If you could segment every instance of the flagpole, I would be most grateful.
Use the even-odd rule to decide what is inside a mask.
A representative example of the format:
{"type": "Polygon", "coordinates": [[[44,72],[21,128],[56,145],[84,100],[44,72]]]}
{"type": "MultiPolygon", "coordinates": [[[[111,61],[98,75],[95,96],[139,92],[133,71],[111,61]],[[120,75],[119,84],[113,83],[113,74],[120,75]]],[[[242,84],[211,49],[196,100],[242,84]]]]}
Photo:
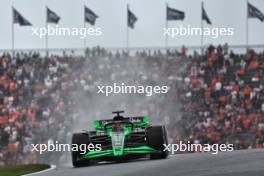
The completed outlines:
{"type": "MultiPolygon", "coordinates": [[[[166,30],[168,30],[168,24],[167,13],[168,7],[168,3],[166,3],[165,18],[166,16],[165,25],[166,30]]],[[[164,52],[167,52],[168,46],[168,35],[165,35],[165,49],[166,51],[164,52]]]]}
{"type": "Polygon", "coordinates": [[[248,4],[248,0],[247,1],[247,11],[246,15],[247,13],[246,24],[246,51],[248,49],[249,39],[249,24],[248,11],[249,10],[248,7],[249,9],[248,4]]]}
{"type": "MultiPolygon", "coordinates": [[[[86,41],[86,37],[84,37],[84,39],[83,43],[84,41],[83,45],[84,49],[84,53],[85,53],[87,40],[86,41]]],[[[84,27],[86,30],[87,25],[86,27],[85,17],[84,19],[84,27]]]]}
{"type": "Polygon", "coordinates": [[[202,56],[204,51],[203,50],[203,44],[204,40],[203,42],[204,38],[204,34],[202,33],[204,33],[204,29],[203,16],[203,11],[204,3],[202,0],[201,5],[201,14],[202,12],[201,17],[201,32],[202,30],[201,39],[201,54],[202,56]]]}
{"type": "MultiPolygon", "coordinates": [[[[49,55],[48,48],[48,33],[45,38],[45,45],[46,53],[46,57],[50,56],[49,55]]],[[[46,30],[48,30],[48,15],[47,8],[48,8],[46,5],[46,30]]]]}
{"type": "Polygon", "coordinates": [[[127,23],[126,28],[127,26],[126,37],[126,44],[127,52],[129,52],[129,29],[128,22],[129,24],[128,19],[129,21],[128,16],[129,4],[127,4],[127,13],[126,11],[127,15],[127,23]]]}
{"type": "Polygon", "coordinates": [[[14,33],[14,8],[12,5],[12,21],[11,26],[12,30],[11,34],[12,42],[12,58],[14,58],[14,36],[15,38],[14,33]]]}
{"type": "MultiPolygon", "coordinates": [[[[83,26],[86,30],[86,11],[85,0],[84,3],[84,16],[83,21],[84,19],[83,26]]],[[[86,38],[85,36],[83,39],[83,45],[84,53],[84,57],[86,54],[86,41],[87,43],[86,38]]]]}

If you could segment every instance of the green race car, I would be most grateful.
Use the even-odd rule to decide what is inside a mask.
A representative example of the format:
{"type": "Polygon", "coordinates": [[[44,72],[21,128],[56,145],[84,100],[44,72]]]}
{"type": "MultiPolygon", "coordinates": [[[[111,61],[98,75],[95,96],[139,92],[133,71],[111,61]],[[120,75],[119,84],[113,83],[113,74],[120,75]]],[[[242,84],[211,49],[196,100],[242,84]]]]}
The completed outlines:
{"type": "Polygon", "coordinates": [[[122,161],[130,159],[135,159],[150,156],[151,159],[160,159],[167,158],[169,152],[165,150],[164,144],[168,143],[167,139],[166,130],[164,126],[153,126],[149,124],[149,119],[147,116],[139,117],[124,117],[119,114],[125,111],[117,111],[112,113],[117,114],[113,119],[103,120],[95,120],[94,125],[95,131],[90,131],[79,133],[73,134],[72,139],[72,145],[81,147],[82,145],[89,146],[96,146],[95,150],[91,150],[87,149],[84,153],[79,150],[72,150],[72,163],[74,167],[86,166],[92,163],[96,163],[102,161],[122,161]]]}

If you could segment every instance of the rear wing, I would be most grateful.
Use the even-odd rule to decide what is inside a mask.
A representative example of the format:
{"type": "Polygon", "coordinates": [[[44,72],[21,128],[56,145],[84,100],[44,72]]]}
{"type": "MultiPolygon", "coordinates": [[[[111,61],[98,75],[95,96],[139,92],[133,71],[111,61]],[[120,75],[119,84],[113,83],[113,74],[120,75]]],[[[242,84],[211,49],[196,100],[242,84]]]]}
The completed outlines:
{"type": "Polygon", "coordinates": [[[121,121],[116,121],[112,119],[102,120],[95,120],[93,125],[96,130],[104,130],[104,126],[109,123],[118,122],[128,122],[133,123],[133,127],[136,128],[142,128],[148,125],[149,123],[149,117],[147,116],[142,116],[138,117],[126,117],[121,121]]]}

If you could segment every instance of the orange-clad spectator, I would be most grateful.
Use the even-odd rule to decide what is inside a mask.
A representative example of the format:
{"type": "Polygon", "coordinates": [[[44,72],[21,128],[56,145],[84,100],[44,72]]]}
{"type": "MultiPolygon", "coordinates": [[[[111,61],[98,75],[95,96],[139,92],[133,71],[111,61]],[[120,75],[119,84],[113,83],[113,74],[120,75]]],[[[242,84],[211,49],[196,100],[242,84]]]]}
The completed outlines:
{"type": "Polygon", "coordinates": [[[29,109],[28,107],[27,114],[30,119],[31,119],[35,118],[36,114],[36,112],[35,108],[31,107],[29,109]]]}
{"type": "Polygon", "coordinates": [[[0,125],[5,123],[8,122],[8,116],[2,116],[4,115],[0,116],[0,125]]]}
{"type": "Polygon", "coordinates": [[[214,141],[219,141],[220,139],[220,133],[216,131],[213,131],[211,135],[211,139],[214,141]]]}
{"type": "Polygon", "coordinates": [[[244,89],[244,94],[249,96],[252,91],[252,88],[248,85],[246,85],[244,89]]]}
{"type": "Polygon", "coordinates": [[[256,113],[252,113],[248,115],[248,118],[252,121],[257,120],[258,116],[256,113]]]}
{"type": "Polygon", "coordinates": [[[0,84],[3,84],[4,80],[5,82],[6,77],[4,76],[0,76],[0,84]]]}
{"type": "Polygon", "coordinates": [[[211,85],[214,86],[215,86],[215,85],[218,81],[218,79],[217,78],[213,78],[211,82],[211,85]]]}
{"type": "Polygon", "coordinates": [[[227,102],[228,99],[227,96],[223,95],[219,97],[219,101],[223,104],[227,102]]]}
{"type": "Polygon", "coordinates": [[[256,69],[258,66],[258,62],[256,60],[252,60],[249,65],[249,68],[252,69],[256,69]]]}
{"type": "Polygon", "coordinates": [[[12,110],[9,114],[9,120],[14,121],[20,116],[20,111],[16,109],[12,110]]]}
{"type": "Polygon", "coordinates": [[[192,78],[191,81],[192,85],[196,85],[199,84],[199,80],[195,78],[192,78]]]}
{"type": "Polygon", "coordinates": [[[20,142],[12,142],[14,143],[9,143],[8,146],[8,150],[9,152],[13,152],[17,151],[19,143],[20,142]]]}
{"type": "Polygon", "coordinates": [[[2,109],[6,108],[6,105],[4,104],[0,104],[0,109],[2,109]]]}
{"type": "Polygon", "coordinates": [[[259,149],[264,148],[264,145],[262,144],[256,144],[256,149],[259,149]]]}
{"type": "Polygon", "coordinates": [[[8,86],[10,90],[15,90],[17,87],[16,83],[14,81],[10,80],[9,79],[8,86]]]}
{"type": "Polygon", "coordinates": [[[236,76],[240,76],[244,74],[245,74],[245,69],[243,68],[239,68],[241,69],[238,69],[235,73],[236,76]]]}

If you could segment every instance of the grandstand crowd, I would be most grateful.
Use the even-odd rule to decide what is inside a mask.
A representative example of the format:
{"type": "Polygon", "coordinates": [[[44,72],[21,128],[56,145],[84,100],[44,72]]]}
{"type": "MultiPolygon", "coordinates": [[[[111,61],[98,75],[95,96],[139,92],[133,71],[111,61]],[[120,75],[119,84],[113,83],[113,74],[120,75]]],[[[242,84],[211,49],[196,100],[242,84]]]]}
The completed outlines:
{"type": "Polygon", "coordinates": [[[35,152],[31,152],[31,144],[52,142],[69,143],[70,136],[74,130],[74,125],[83,114],[79,112],[87,109],[96,110],[93,116],[101,117],[99,105],[103,106],[110,105],[114,98],[110,99],[105,105],[106,98],[96,93],[96,86],[101,84],[105,85],[118,81],[142,85],[166,84],[170,89],[169,94],[150,97],[139,95],[118,99],[124,106],[128,103],[132,111],[137,111],[138,115],[146,114],[158,122],[162,121],[167,124],[171,141],[176,142],[180,140],[196,143],[236,143],[236,149],[255,148],[264,148],[264,54],[258,54],[251,50],[243,55],[238,55],[228,50],[227,46],[220,47],[209,46],[205,55],[201,56],[195,53],[187,57],[187,49],[183,48],[180,52],[172,51],[165,53],[158,51],[140,51],[130,54],[123,52],[111,52],[101,48],[86,49],[85,57],[74,54],[52,55],[46,57],[36,53],[20,53],[12,57],[8,54],[3,54],[0,59],[0,165],[22,164],[41,162],[49,162],[60,155],[47,153],[42,156],[35,152]]]}
{"type": "Polygon", "coordinates": [[[206,57],[198,58],[194,57],[188,61],[188,67],[183,74],[180,80],[183,84],[178,84],[179,98],[182,103],[182,109],[183,115],[181,119],[175,126],[173,134],[177,140],[188,140],[194,143],[208,144],[221,143],[234,143],[235,149],[260,148],[264,148],[264,57],[263,53],[257,54],[253,50],[249,50],[245,55],[237,55],[232,52],[228,52],[227,47],[218,47],[210,46],[206,53],[206,57]]]}
{"type": "Polygon", "coordinates": [[[71,100],[67,97],[70,90],[74,86],[73,79],[77,76],[74,71],[81,66],[84,59],[79,57],[59,57],[41,58],[38,54],[18,54],[13,58],[7,54],[1,55],[0,76],[0,150],[0,163],[6,165],[22,163],[35,163],[37,159],[37,155],[31,152],[31,144],[41,144],[49,140],[56,139],[61,141],[65,141],[65,137],[70,130],[74,111],[70,110],[71,100]]]}

